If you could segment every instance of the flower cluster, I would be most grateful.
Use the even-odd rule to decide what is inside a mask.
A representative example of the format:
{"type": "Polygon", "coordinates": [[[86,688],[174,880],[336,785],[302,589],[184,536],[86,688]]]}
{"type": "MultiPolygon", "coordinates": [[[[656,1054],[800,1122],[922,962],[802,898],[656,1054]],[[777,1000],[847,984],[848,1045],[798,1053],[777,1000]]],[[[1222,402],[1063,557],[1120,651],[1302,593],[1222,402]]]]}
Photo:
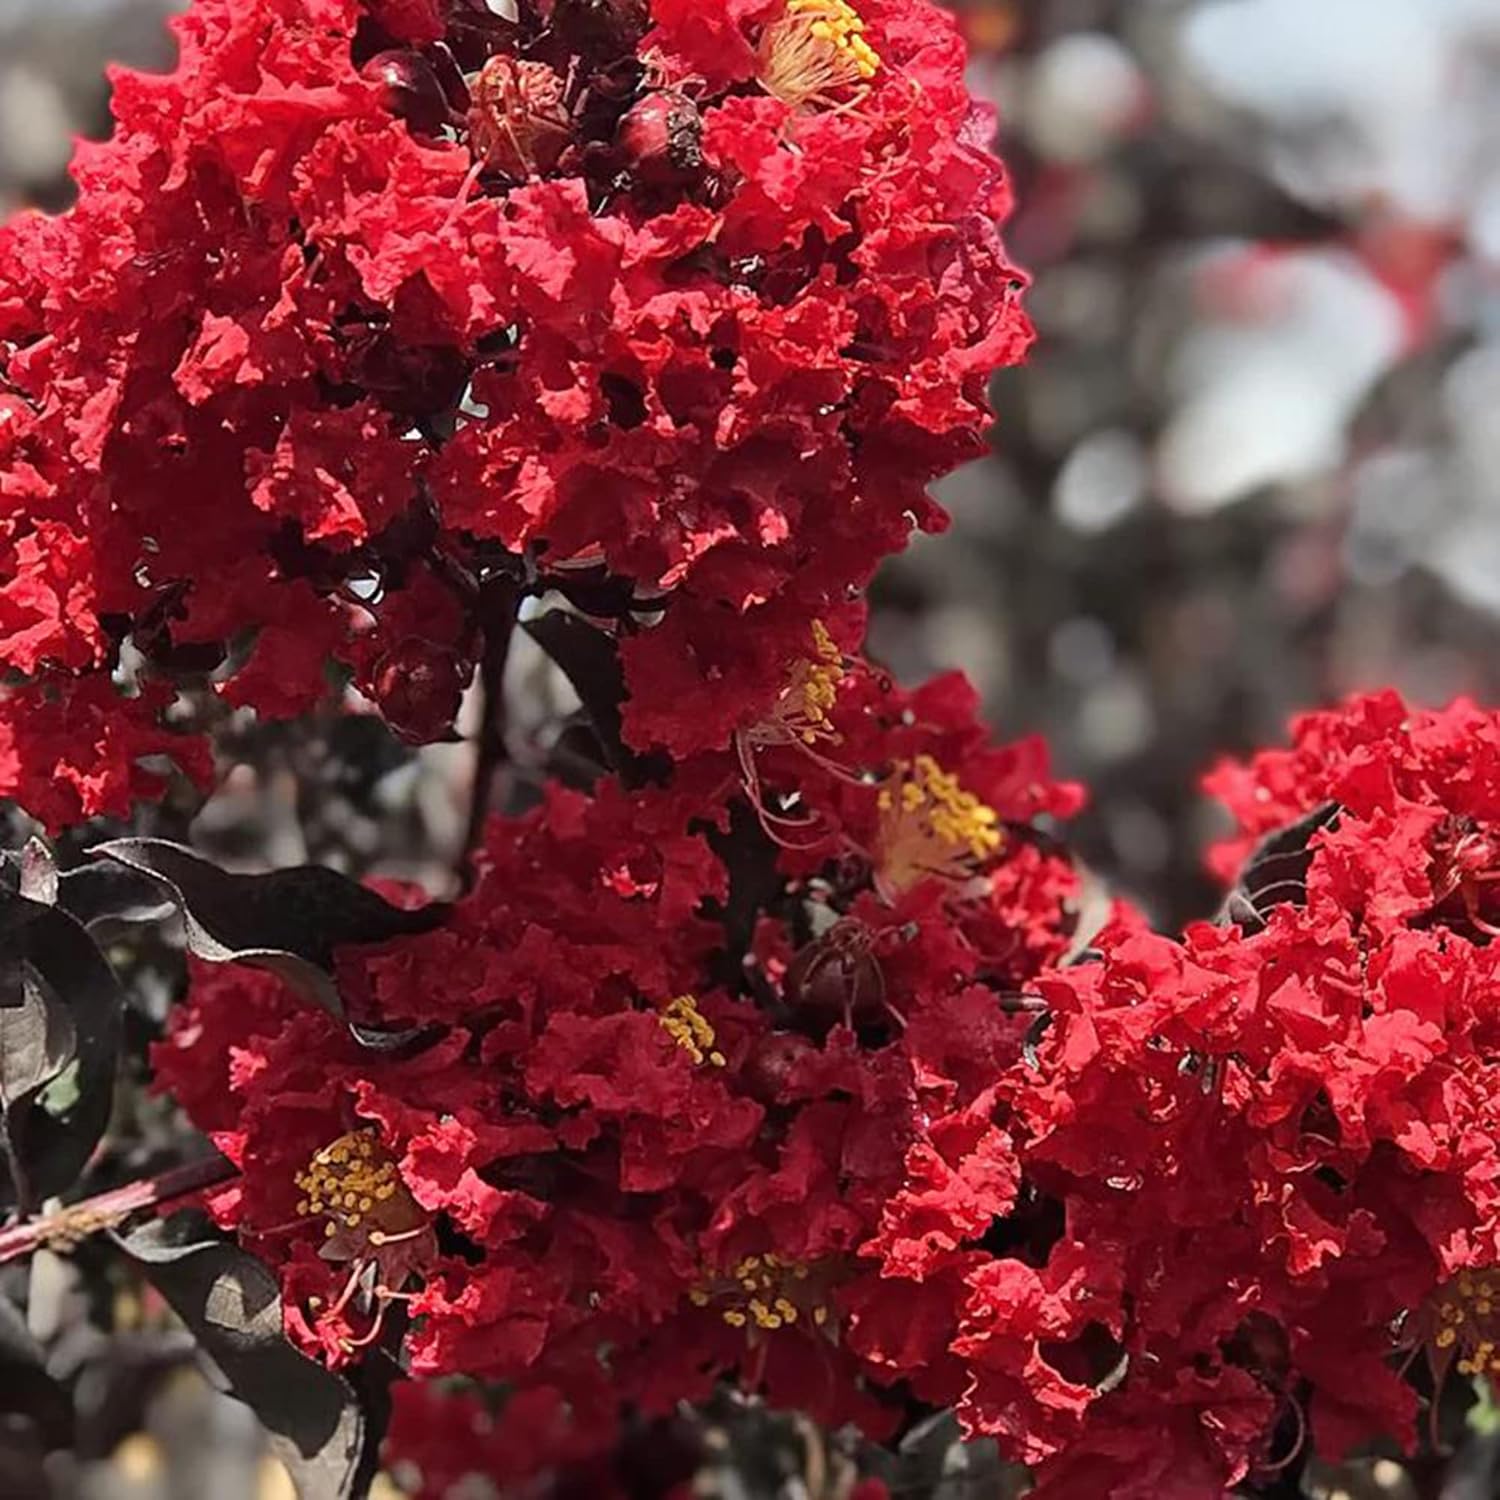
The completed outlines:
{"type": "MultiPolygon", "coordinates": [[[[265,978],[205,975],[157,1061],[161,1075],[244,1169],[218,1211],[282,1271],[297,1336],[339,1361],[373,1337],[385,1298],[408,1301],[413,1371],[503,1382],[517,1411],[548,1410],[559,1462],[595,1464],[622,1408],[661,1413],[729,1372],[784,1403],[879,1434],[901,1420],[894,1394],[957,1406],[964,1424],[1034,1466],[1041,1496],[1211,1496],[1315,1449],[1332,1458],[1379,1436],[1414,1442],[1420,1367],[1435,1388],[1500,1364],[1500,985],[1488,844],[1500,822],[1500,717],[1467,706],[1418,714],[1387,694],[1299,722],[1293,749],[1213,773],[1251,830],[1314,810],[1304,843],[1258,855],[1252,918],[1160,938],[1119,909],[1079,961],[1066,962],[1078,878],[1035,823],[1076,806],[1076,792],[1047,781],[1035,746],[988,748],[957,679],[905,694],[862,663],[815,652],[743,751],[684,762],[664,786],[556,793],[533,815],[492,828],[481,883],[447,929],[344,960],[340,984],[363,1020],[442,1026],[442,1039],[406,1060],[372,1059],[265,978]],[[392,1176],[415,1207],[385,1234],[348,1223],[392,1176]],[[296,1212],[334,1171],[318,1202],[343,1201],[333,1233],[296,1212]],[[350,1183],[338,1154],[375,1175],[350,1183]]],[[[504,1415],[430,1391],[477,1464],[504,1415]]],[[[417,1465],[431,1444],[399,1431],[392,1450],[417,1465]]]]}
{"type": "Polygon", "coordinates": [[[495,10],[469,0],[198,0],[176,24],[182,59],[170,76],[117,75],[114,138],[79,148],[77,208],[59,219],[25,215],[0,229],[0,786],[55,828],[97,813],[123,814],[143,789],[136,760],[171,752],[199,771],[200,747],[159,728],[175,688],[203,685],[266,716],[299,714],[342,678],[417,742],[447,733],[485,629],[481,584],[498,572],[524,591],[560,589],[619,633],[629,682],[628,738],[679,752],[720,748],[770,707],[816,619],[838,611],[913,527],[943,523],[924,486],[978,447],[987,372],[1019,356],[1030,336],[995,228],[1007,191],[962,80],[963,47],[952,24],[924,0],[743,0],[706,8],[673,0],[526,0],[495,10]]]}
{"type": "Polygon", "coordinates": [[[158,1081],[239,1170],[208,1206],[280,1279],[289,1336],[334,1367],[383,1347],[417,1378],[397,1393],[389,1459],[425,1494],[564,1471],[588,1494],[628,1493],[615,1440],[732,1379],[782,1405],[880,1437],[934,1405],[1034,1468],[1039,1498],[1202,1496],[1380,1436],[1414,1441],[1419,1387],[1500,1373],[1500,845],[1500,717],[1469,705],[1418,713],[1386,693],[1298,721],[1291,746],[1209,775],[1239,826],[1212,858],[1236,891],[1223,922],[1156,937],[1123,904],[1086,919],[1083,877],[1057,836],[1083,795],[1052,777],[1038,741],[992,745],[959,675],[904,690],[860,654],[862,585],[914,527],[942,523],[924,487],[977,445],[986,375],[1028,339],[996,228],[1006,190],[962,81],[962,43],[927,0],[248,0],[197,0],[180,21],[177,71],[116,79],[117,136],[80,152],[78,208],[0,229],[0,791],[56,829],[158,794],[167,762],[206,782],[205,703],[291,716],[349,684],[409,742],[444,736],[481,658],[486,686],[525,599],[593,620],[623,683],[618,739],[585,699],[612,768],[485,827],[465,894],[440,926],[335,957],[341,1020],[266,971],[200,964],[153,1057],[158,1081]]]}
{"type": "Polygon", "coordinates": [[[1500,717],[1462,702],[1443,712],[1414,711],[1388,692],[1297,721],[1291,748],[1215,769],[1208,785],[1229,802],[1244,834],[1216,852],[1221,869],[1233,870],[1259,835],[1299,822],[1301,838],[1277,838],[1252,858],[1240,925],[1192,927],[1180,942],[1121,928],[1101,936],[1099,959],[1040,977],[1049,1019],[1033,1061],[1005,1090],[1021,1179],[1055,1205],[1056,1242],[1034,1271],[1014,1266],[972,1334],[989,1350],[963,1403],[972,1428],[1003,1433],[1038,1466],[1040,1495],[1210,1495],[1294,1460],[1306,1444],[1331,1459],[1382,1436],[1409,1447],[1417,1440],[1418,1390],[1407,1371],[1425,1367],[1436,1402],[1448,1378],[1495,1373],[1500,1273],[1500,951],[1494,947],[1496,829],[1500,828],[1500,717]]]}
{"type": "Polygon", "coordinates": [[[1155,937],[1123,908],[1077,952],[1078,876],[1045,827],[1077,808],[1077,789],[1049,781],[1038,745],[988,746],[961,678],[905,692],[818,630],[768,715],[731,750],[684,760],[655,785],[603,780],[588,794],[556,789],[528,816],[491,825],[478,885],[442,930],[342,957],[339,984],[357,1021],[428,1030],[411,1056],[374,1056],[267,976],[205,972],[157,1056],[158,1074],[243,1171],[214,1207],[282,1275],[294,1335],[335,1363],[358,1355],[400,1299],[412,1372],[502,1383],[519,1411],[548,1409],[566,1462],[598,1462],[623,1408],[660,1414],[730,1374],[778,1401],[879,1435],[900,1423],[905,1400],[957,1405],[963,1424],[1034,1466],[1041,1496],[1209,1496],[1315,1449],[1331,1458],[1380,1435],[1411,1444],[1420,1400],[1407,1372],[1419,1358],[1435,1387],[1500,1366],[1500,961],[1493,946],[1500,796],[1500,717],[1468,706],[1418,714],[1387,694],[1298,722],[1293,748],[1212,773],[1250,835],[1295,824],[1252,856],[1240,922],[1155,937]]]}
{"type": "Polygon", "coordinates": [[[338,986],[356,1022],[425,1035],[410,1054],[371,1054],[326,1014],[309,1010],[275,978],[231,969],[202,969],[155,1057],[157,1075],[242,1170],[213,1207],[282,1277],[293,1335],[336,1364],[378,1339],[393,1300],[412,1317],[405,1343],[415,1375],[473,1377],[565,1400],[569,1421],[596,1443],[608,1441],[622,1403],[661,1413],[732,1372],[781,1403],[879,1434],[898,1424],[903,1402],[885,1391],[903,1379],[933,1400],[954,1400],[970,1377],[963,1321],[992,1255],[980,1242],[1018,1199],[1012,1144],[997,1116],[996,1082],[1019,1061],[1033,1017],[1023,989],[1067,948],[1076,919],[1077,874],[1043,825],[1077,808],[1077,789],[1052,781],[1035,742],[994,749],[974,722],[974,694],[956,677],[908,694],[862,661],[822,656],[799,663],[778,709],[742,748],[682,761],[663,784],[630,787],[611,777],[586,794],[555,787],[532,813],[490,825],[476,887],[438,931],[341,957],[338,986]]]}

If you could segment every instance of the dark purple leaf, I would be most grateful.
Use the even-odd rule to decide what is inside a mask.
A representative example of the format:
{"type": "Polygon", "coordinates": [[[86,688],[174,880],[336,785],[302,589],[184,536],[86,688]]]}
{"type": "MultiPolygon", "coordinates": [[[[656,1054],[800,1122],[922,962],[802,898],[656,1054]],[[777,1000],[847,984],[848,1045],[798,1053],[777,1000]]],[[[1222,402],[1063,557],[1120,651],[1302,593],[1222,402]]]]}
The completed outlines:
{"type": "MultiPolygon", "coordinates": [[[[416,910],[400,909],[352,879],[325,867],[305,866],[252,875],[228,872],[194,851],[165,840],[132,837],[96,846],[90,853],[155,879],[183,913],[190,952],[211,963],[237,962],[274,971],[335,1017],[344,1019],[344,1010],[332,977],[334,955],[341,946],[381,943],[394,937],[431,931],[447,917],[450,907],[436,902],[416,910]]],[[[394,1038],[380,1037],[380,1045],[400,1045],[413,1034],[405,1031],[394,1038]]],[[[355,1036],[369,1043],[373,1033],[359,1028],[355,1036]]]]}
{"type": "Polygon", "coordinates": [[[375,1443],[351,1383],[299,1352],[285,1337],[279,1287],[273,1274],[258,1260],[216,1234],[201,1214],[188,1210],[113,1238],[137,1264],[195,1337],[204,1358],[228,1392],[249,1406],[267,1431],[276,1454],[286,1466],[302,1500],[344,1500],[362,1488],[366,1449],[375,1443]]]}
{"type": "Polygon", "coordinates": [[[0,1061],[0,1140],[17,1202],[29,1209],[35,1199],[60,1193],[76,1181],[101,1137],[111,1112],[124,997],[116,977],[83,926],[61,909],[0,889],[0,1061]],[[73,1104],[56,1116],[37,1106],[37,1093],[72,1064],[78,1069],[73,1104]]]}
{"type": "Polygon", "coordinates": [[[1305,880],[1313,858],[1311,843],[1317,832],[1335,825],[1340,811],[1337,802],[1324,803],[1296,821],[1267,835],[1252,851],[1218,915],[1221,923],[1234,923],[1254,932],[1265,925],[1266,915],[1273,906],[1286,902],[1301,905],[1306,898],[1305,880]]]}
{"type": "Polygon", "coordinates": [[[621,709],[627,694],[615,638],[576,614],[556,608],[521,625],[570,681],[580,700],[608,768],[634,784],[654,778],[660,770],[653,757],[641,757],[623,742],[621,709]]]}

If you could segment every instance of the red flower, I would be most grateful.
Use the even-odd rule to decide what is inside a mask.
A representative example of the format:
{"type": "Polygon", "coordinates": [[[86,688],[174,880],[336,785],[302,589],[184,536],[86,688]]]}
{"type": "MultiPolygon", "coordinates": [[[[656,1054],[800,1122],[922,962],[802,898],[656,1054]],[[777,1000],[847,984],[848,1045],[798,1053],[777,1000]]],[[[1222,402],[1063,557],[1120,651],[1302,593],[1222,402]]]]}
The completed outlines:
{"type": "Polygon", "coordinates": [[[881,827],[881,788],[791,749],[832,714],[874,769],[930,743],[1007,808],[1011,821],[961,871],[919,869],[893,908],[874,864],[852,865],[824,897],[853,946],[829,948],[827,962],[778,967],[771,957],[816,917],[796,853],[766,841],[745,799],[744,766],[726,753],[679,764],[662,784],[631,790],[606,779],[589,795],[555,789],[525,818],[491,823],[475,888],[440,931],[340,957],[337,978],[350,1015],[365,1025],[435,1024],[443,1034],[415,1057],[370,1056],[271,982],[201,970],[157,1058],[158,1075],[242,1168],[244,1180],[218,1212],[282,1272],[293,1335],[337,1362],[370,1338],[375,1309],[344,1297],[339,1273],[375,1264],[375,1297],[413,1297],[412,1368],[553,1388],[583,1402],[602,1380],[611,1397],[665,1412],[727,1373],[829,1420],[885,1431],[898,1414],[868,1389],[899,1379],[948,1400],[965,1390],[968,1313],[985,1267],[1002,1264],[977,1247],[1018,1202],[1019,1166],[996,1081],[1021,1058],[1029,1013],[1010,1013],[988,985],[1027,977],[1066,940],[1067,865],[1029,845],[1025,820],[1037,806],[1070,807],[1073,795],[1044,783],[1035,756],[987,749],[955,687],[911,697],[925,715],[912,726],[874,710],[908,701],[885,685],[864,705],[805,672],[755,749],[807,774],[810,805],[855,827],[881,827]],[[306,1183],[341,1148],[394,1173],[412,1223],[340,1227],[321,1249],[306,1183]],[[765,860],[758,981],[736,984],[725,957],[743,860],[765,860]],[[979,949],[953,925],[956,913],[978,933],[1013,925],[1019,940],[1003,959],[979,949]],[[914,1301],[923,1308],[921,1329],[897,1332],[914,1301]],[[876,986],[867,1005],[857,991],[861,972],[876,986]],[[1007,904],[986,904],[992,879],[1007,904]]]}
{"type": "MultiPolygon", "coordinates": [[[[626,644],[628,737],[678,753],[720,747],[772,702],[816,618],[830,618],[917,523],[942,524],[925,484],[978,450],[989,370],[1019,357],[1029,337],[994,224],[1008,205],[998,164],[975,146],[953,23],[924,0],[876,0],[865,9],[756,0],[709,17],[691,7],[521,8],[514,24],[450,1],[198,0],[177,24],[182,58],[171,75],[117,77],[114,137],[79,149],[79,204],[56,222],[22,217],[0,233],[0,556],[11,580],[0,592],[0,667],[104,676],[120,633],[206,649],[258,630],[261,645],[225,691],[270,715],[301,710],[323,690],[323,659],[381,658],[414,635],[468,663],[474,601],[457,583],[498,545],[554,574],[601,567],[642,604],[612,620],[626,644]],[[422,630],[385,623],[434,554],[457,604],[422,630]],[[374,636],[352,628],[345,595],[375,564],[374,636]]],[[[407,737],[445,734],[450,715],[375,692],[407,737]]],[[[13,751],[12,785],[25,801],[45,800],[48,768],[13,751]]]]}
{"type": "Polygon", "coordinates": [[[0,796],[18,798],[49,830],[57,831],[97,815],[127,817],[133,802],[160,796],[165,774],[141,764],[148,757],[167,756],[202,785],[210,779],[212,765],[202,744],[158,727],[158,717],[173,695],[153,684],[132,698],[116,692],[106,677],[78,679],[57,678],[0,689],[0,796]]]}

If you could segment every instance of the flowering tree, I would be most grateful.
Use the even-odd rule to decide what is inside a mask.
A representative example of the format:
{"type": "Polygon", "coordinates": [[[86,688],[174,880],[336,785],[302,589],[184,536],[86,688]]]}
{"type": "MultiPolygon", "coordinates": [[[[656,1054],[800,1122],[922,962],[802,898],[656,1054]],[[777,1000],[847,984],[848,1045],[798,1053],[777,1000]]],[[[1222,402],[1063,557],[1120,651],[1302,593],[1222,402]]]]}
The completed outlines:
{"type": "MultiPolygon", "coordinates": [[[[1500,719],[1466,705],[1426,714],[1379,695],[1294,725],[1294,746],[1210,774],[1240,829],[1212,858],[1230,894],[1220,918],[1168,939],[1095,891],[1059,837],[1083,793],[1051,778],[1040,742],[991,743],[960,676],[905,690],[861,654],[862,591],[880,560],[944,519],[925,488],[980,447],[989,372],[1022,356],[1030,335],[997,231],[1008,201],[953,25],[923,0],[517,0],[195,0],[171,75],[116,77],[114,138],[79,148],[77,207],[0,230],[0,788],[36,825],[0,884],[0,1146],[8,1213],[0,1259],[111,1233],[102,1273],[148,1276],[268,1427],[307,1496],[361,1494],[382,1462],[421,1496],[455,1495],[477,1473],[507,1494],[684,1495],[710,1459],[701,1424],[735,1392],[864,1436],[827,1477],[829,1497],[913,1491],[886,1443],[934,1432],[988,1440],[1056,1500],[1271,1493],[1312,1459],[1444,1442],[1441,1414],[1500,1366],[1498,1151],[1500,719]],[[415,746],[451,738],[470,682],[478,702],[472,818],[446,900],[309,867],[235,875],[147,829],[152,807],[209,787],[233,725],[344,710],[415,746]],[[153,923],[157,947],[187,953],[150,1076],[217,1151],[141,1170],[110,1114],[121,1051],[145,1032],[139,997],[102,954],[153,923]],[[518,766],[510,662],[524,639],[572,683],[578,713],[518,766]]],[[[42,1405],[65,1397],[20,1333],[3,1355],[42,1405]]]]}

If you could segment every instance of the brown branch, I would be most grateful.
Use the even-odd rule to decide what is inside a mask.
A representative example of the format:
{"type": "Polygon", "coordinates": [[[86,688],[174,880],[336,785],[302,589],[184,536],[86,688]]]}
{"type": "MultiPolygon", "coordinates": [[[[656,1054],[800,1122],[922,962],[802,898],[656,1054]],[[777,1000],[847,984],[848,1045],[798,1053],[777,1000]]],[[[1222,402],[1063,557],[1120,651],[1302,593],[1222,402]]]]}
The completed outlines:
{"type": "Polygon", "coordinates": [[[171,1168],[153,1177],[135,1181],[0,1230],[0,1264],[31,1254],[42,1246],[67,1252],[93,1234],[115,1227],[131,1214],[146,1208],[163,1208],[174,1202],[239,1175],[236,1166],[217,1154],[171,1168]]]}

